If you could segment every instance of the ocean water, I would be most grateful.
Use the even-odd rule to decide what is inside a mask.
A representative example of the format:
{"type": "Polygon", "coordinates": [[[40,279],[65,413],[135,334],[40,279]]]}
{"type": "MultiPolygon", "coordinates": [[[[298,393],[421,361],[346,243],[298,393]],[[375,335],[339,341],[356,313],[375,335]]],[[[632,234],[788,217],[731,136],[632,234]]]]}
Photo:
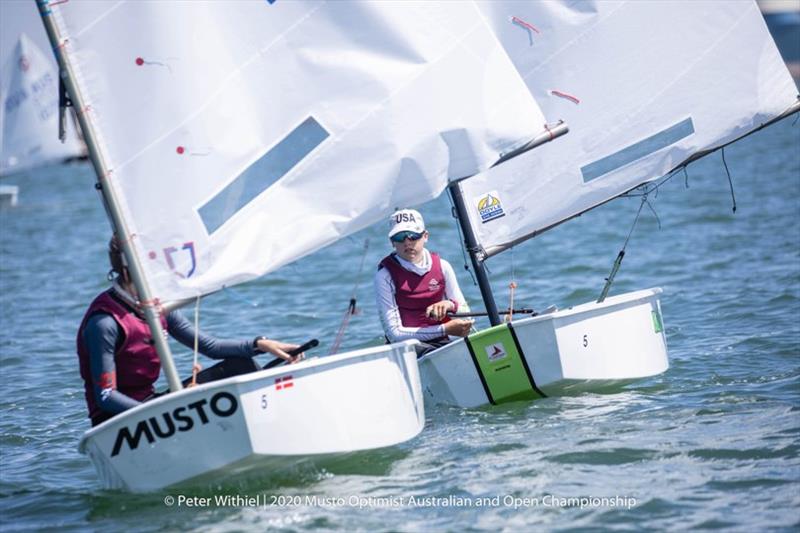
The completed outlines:
{"type": "MultiPolygon", "coordinates": [[[[310,465],[282,477],[254,475],[221,484],[135,495],[102,489],[90,461],[77,452],[77,443],[88,426],[74,347],[75,331],[88,302],[107,286],[105,250],[109,229],[87,165],[52,167],[2,181],[20,186],[19,206],[0,210],[0,527],[4,531],[50,530],[223,531],[263,530],[290,531],[498,531],[598,529],[663,529],[798,530],[800,523],[800,126],[793,117],[725,149],[737,203],[736,214],[720,152],[700,160],[652,194],[633,233],[611,294],[660,285],[671,368],[665,373],[608,394],[587,394],[470,410],[427,406],[425,431],[405,444],[321,465],[310,465]],[[164,497],[236,496],[257,498],[257,505],[166,506],[164,497]]],[[[208,297],[201,305],[201,327],[209,333],[247,338],[260,334],[297,342],[316,336],[323,344],[309,355],[326,355],[352,294],[357,296],[360,313],[351,320],[342,350],[382,343],[370,281],[376,264],[389,249],[383,225],[357,234],[260,280],[208,297]]],[[[514,303],[541,309],[553,303],[562,308],[596,298],[639,208],[640,199],[622,197],[488,261],[499,306],[507,305],[509,280],[519,283],[514,303]]],[[[448,199],[443,197],[421,207],[431,234],[430,247],[449,258],[473,307],[480,307],[479,292],[466,269],[448,199]]],[[[174,345],[179,370],[188,373],[192,354],[174,345]]]]}

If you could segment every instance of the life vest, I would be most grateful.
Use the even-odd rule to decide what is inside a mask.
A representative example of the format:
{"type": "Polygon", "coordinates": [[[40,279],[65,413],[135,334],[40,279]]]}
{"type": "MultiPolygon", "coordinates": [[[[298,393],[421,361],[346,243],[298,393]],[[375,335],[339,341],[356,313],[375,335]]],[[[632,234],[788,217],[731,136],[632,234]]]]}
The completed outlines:
{"type": "MultiPolygon", "coordinates": [[[[84,381],[85,395],[90,419],[109,415],[101,410],[95,399],[88,348],[83,338],[84,331],[89,317],[97,313],[104,313],[112,316],[120,328],[123,340],[115,349],[114,355],[118,391],[138,401],[142,401],[155,392],[153,386],[159,375],[161,365],[148,324],[132,310],[115,299],[108,290],[102,293],[92,302],[83,319],[79,328],[77,338],[77,349],[80,367],[80,374],[84,381]]],[[[168,326],[164,315],[160,319],[165,332],[168,326]]]]}
{"type": "Polygon", "coordinates": [[[388,270],[395,287],[395,298],[400,314],[402,325],[408,327],[423,327],[441,324],[447,322],[449,318],[439,321],[429,317],[425,313],[428,306],[444,299],[445,291],[445,282],[439,255],[435,253],[431,253],[432,264],[430,270],[421,276],[402,267],[392,254],[386,257],[381,261],[380,265],[388,270]]]}

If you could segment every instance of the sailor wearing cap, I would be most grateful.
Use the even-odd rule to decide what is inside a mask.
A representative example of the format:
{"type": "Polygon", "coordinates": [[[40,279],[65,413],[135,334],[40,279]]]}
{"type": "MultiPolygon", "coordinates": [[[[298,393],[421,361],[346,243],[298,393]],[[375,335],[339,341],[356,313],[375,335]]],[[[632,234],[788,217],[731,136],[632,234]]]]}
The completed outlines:
{"type": "Polygon", "coordinates": [[[378,311],[386,337],[390,343],[414,338],[422,341],[417,353],[421,355],[450,341],[450,337],[464,337],[469,334],[473,321],[449,318],[447,313],[464,312],[469,310],[451,265],[437,254],[429,251],[425,248],[429,235],[422,216],[418,211],[411,209],[401,209],[390,216],[390,229],[388,237],[395,250],[381,261],[374,279],[378,311]]]}

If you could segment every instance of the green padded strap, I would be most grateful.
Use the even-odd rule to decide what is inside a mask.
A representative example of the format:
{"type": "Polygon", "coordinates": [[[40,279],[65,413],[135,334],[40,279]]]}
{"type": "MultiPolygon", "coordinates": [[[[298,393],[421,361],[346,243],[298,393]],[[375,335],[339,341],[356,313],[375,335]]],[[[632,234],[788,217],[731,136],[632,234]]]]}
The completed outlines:
{"type": "Polygon", "coordinates": [[[541,398],[546,396],[536,386],[514,331],[510,324],[502,324],[468,336],[466,342],[487,397],[492,404],[541,398]]]}

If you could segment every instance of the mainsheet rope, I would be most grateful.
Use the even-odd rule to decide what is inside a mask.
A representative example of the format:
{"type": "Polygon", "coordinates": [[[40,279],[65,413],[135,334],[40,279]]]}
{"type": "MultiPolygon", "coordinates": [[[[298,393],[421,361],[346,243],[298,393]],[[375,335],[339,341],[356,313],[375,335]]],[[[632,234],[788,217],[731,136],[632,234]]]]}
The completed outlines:
{"type": "Polygon", "coordinates": [[[509,284],[510,296],[510,301],[507,314],[505,318],[505,322],[511,323],[513,319],[514,305],[514,294],[515,290],[518,286],[516,282],[515,270],[514,253],[514,246],[511,249],[511,280],[509,284]]]}
{"type": "Polygon", "coordinates": [[[337,353],[344,336],[345,331],[352,316],[358,313],[356,296],[361,279],[361,275],[363,270],[369,245],[369,239],[365,239],[361,262],[348,306],[343,316],[342,321],[328,355],[332,355],[337,353]]]}
{"type": "Polygon", "coordinates": [[[196,299],[194,315],[194,328],[195,332],[194,337],[194,348],[192,372],[192,380],[188,387],[193,387],[197,385],[197,375],[200,369],[200,365],[198,364],[199,340],[199,323],[200,295],[198,295],[196,299]]]}

